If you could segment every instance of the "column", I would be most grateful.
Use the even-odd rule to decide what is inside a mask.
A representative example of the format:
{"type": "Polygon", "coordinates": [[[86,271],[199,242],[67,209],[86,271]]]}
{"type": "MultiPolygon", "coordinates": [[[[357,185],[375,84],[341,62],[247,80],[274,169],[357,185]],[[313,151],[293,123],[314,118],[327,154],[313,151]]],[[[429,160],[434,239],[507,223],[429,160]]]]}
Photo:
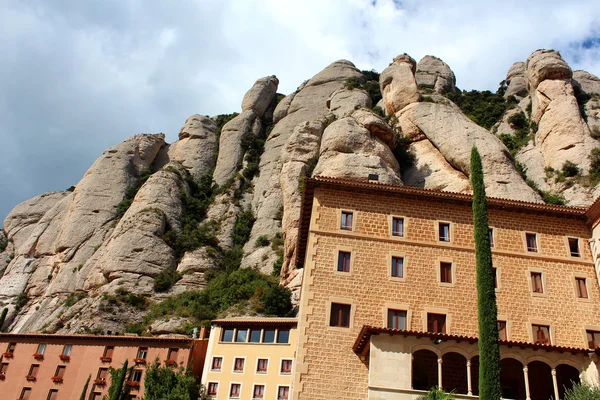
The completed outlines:
{"type": "Polygon", "coordinates": [[[468,359],[466,364],[467,368],[467,373],[468,395],[472,395],[472,387],[471,368],[471,361],[469,360],[468,359]]]}
{"type": "Polygon", "coordinates": [[[528,379],[528,367],[525,365],[523,369],[524,376],[524,380],[526,393],[526,398],[527,400],[531,400],[530,393],[530,391],[528,379]]]}
{"type": "Polygon", "coordinates": [[[442,387],[442,357],[440,356],[438,356],[438,385],[441,389],[442,387]]]}
{"type": "Polygon", "coordinates": [[[558,385],[557,382],[556,369],[554,368],[553,367],[551,371],[553,384],[555,399],[559,399],[558,385]]]}

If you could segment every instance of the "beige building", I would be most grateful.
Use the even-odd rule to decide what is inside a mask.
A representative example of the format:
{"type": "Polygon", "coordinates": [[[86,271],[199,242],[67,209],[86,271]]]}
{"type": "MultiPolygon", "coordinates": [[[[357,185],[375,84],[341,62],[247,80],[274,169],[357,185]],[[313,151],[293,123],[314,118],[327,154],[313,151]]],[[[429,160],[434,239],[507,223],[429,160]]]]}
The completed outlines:
{"type": "MultiPolygon", "coordinates": [[[[294,399],[414,399],[435,385],[457,392],[457,398],[476,398],[478,385],[477,298],[471,196],[406,187],[328,178],[306,180],[296,264],[304,269],[298,329],[299,334],[292,395],[294,399]]],[[[490,234],[495,272],[501,354],[501,380],[504,398],[542,400],[561,398],[571,382],[582,380],[598,386],[598,359],[600,339],[600,290],[598,282],[598,251],[600,203],[587,209],[546,205],[488,198],[490,234]]]]}
{"type": "Polygon", "coordinates": [[[231,319],[213,320],[202,378],[202,383],[210,396],[218,400],[233,399],[269,399],[286,400],[290,398],[292,377],[297,336],[296,319],[292,318],[233,318],[231,319]]]}

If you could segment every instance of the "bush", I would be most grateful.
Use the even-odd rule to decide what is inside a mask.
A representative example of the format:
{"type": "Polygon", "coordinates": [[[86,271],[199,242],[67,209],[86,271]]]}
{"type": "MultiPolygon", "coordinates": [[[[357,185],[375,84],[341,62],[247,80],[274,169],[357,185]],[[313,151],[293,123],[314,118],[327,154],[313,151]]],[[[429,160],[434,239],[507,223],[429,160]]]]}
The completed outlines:
{"type": "Polygon", "coordinates": [[[356,77],[351,77],[347,79],[344,86],[347,89],[351,90],[362,87],[361,86],[361,84],[358,78],[356,77]]]}
{"type": "Polygon", "coordinates": [[[255,219],[252,211],[249,207],[247,210],[238,215],[232,236],[235,245],[244,245],[248,241],[255,219]]]}
{"type": "Polygon", "coordinates": [[[125,332],[127,333],[131,333],[136,334],[140,336],[144,333],[145,329],[145,327],[143,323],[127,323],[125,327],[125,332]]]}
{"type": "Polygon", "coordinates": [[[593,139],[600,140],[600,127],[596,125],[593,125],[591,129],[591,136],[593,139]]]}
{"type": "Polygon", "coordinates": [[[256,248],[263,247],[270,245],[270,242],[267,236],[268,235],[262,235],[258,237],[255,242],[255,246],[256,248]]]}
{"type": "Polygon", "coordinates": [[[413,165],[416,161],[416,157],[409,149],[411,143],[409,139],[403,136],[397,135],[396,140],[396,148],[392,151],[399,163],[401,170],[407,169],[413,165]]]}
{"type": "Polygon", "coordinates": [[[524,113],[520,112],[513,114],[512,116],[508,118],[508,122],[511,127],[512,128],[516,130],[521,129],[527,129],[528,127],[528,121],[524,113]]]}
{"type": "Polygon", "coordinates": [[[442,388],[436,387],[435,387],[430,389],[428,393],[424,396],[419,397],[418,400],[453,400],[455,399],[454,395],[454,391],[453,391],[449,393],[444,392],[442,388]]]}
{"type": "Polygon", "coordinates": [[[139,190],[152,174],[152,172],[146,169],[141,171],[137,183],[133,185],[128,186],[125,191],[123,200],[117,204],[116,209],[117,215],[117,219],[120,219],[125,213],[131,205],[135,196],[139,190]]]}
{"type": "Polygon", "coordinates": [[[24,307],[27,304],[28,300],[28,296],[23,292],[21,292],[17,297],[15,301],[15,310],[17,311],[24,307]]]}
{"type": "Polygon", "coordinates": [[[600,388],[596,387],[592,387],[584,383],[575,383],[571,382],[573,383],[572,389],[565,389],[564,400],[596,400],[600,399],[600,388]]]}
{"type": "Polygon", "coordinates": [[[281,252],[278,256],[277,260],[273,263],[273,266],[272,275],[278,277],[281,275],[281,271],[283,264],[283,252],[281,252]]]}
{"type": "Polygon", "coordinates": [[[580,171],[577,165],[571,161],[567,161],[563,164],[562,169],[562,174],[566,177],[573,177],[579,175],[580,171]]]}
{"type": "Polygon", "coordinates": [[[157,292],[164,292],[170,289],[177,281],[181,279],[181,274],[177,271],[173,269],[167,269],[162,271],[155,277],[154,284],[154,290],[157,292]]]}
{"type": "Polygon", "coordinates": [[[222,114],[215,117],[214,120],[216,122],[217,126],[216,134],[218,138],[219,137],[221,133],[222,129],[223,126],[234,118],[240,114],[235,112],[234,113],[228,114],[222,114]]]}
{"type": "Polygon", "coordinates": [[[270,285],[265,291],[262,297],[263,307],[264,313],[268,315],[283,316],[289,313],[292,307],[291,300],[291,290],[283,286],[277,285],[270,285]]]}
{"type": "Polygon", "coordinates": [[[88,296],[86,292],[79,292],[77,293],[71,293],[66,299],[64,303],[65,307],[70,307],[72,306],[82,299],[88,296]]]}
{"type": "Polygon", "coordinates": [[[589,156],[590,164],[590,175],[595,178],[600,178],[600,148],[596,148],[591,151],[591,152],[589,156]]]}
{"type": "MultiPolygon", "coordinates": [[[[113,295],[104,293],[103,298],[108,304],[117,306],[121,305],[125,305],[133,307],[140,310],[148,308],[148,304],[146,299],[144,296],[131,293],[126,289],[122,288],[118,288],[113,295]]],[[[103,306],[104,309],[109,309],[110,307],[103,306]]]]}
{"type": "Polygon", "coordinates": [[[479,91],[473,90],[469,92],[465,91],[457,91],[453,93],[449,93],[444,95],[461,108],[464,114],[477,124],[489,130],[502,116],[511,105],[505,101],[500,90],[496,93],[488,91],[479,91]]]}
{"type": "Polygon", "coordinates": [[[159,360],[155,360],[147,369],[144,380],[144,385],[145,389],[144,396],[144,400],[199,400],[200,390],[195,378],[181,368],[177,370],[167,366],[161,366],[159,360]]]}

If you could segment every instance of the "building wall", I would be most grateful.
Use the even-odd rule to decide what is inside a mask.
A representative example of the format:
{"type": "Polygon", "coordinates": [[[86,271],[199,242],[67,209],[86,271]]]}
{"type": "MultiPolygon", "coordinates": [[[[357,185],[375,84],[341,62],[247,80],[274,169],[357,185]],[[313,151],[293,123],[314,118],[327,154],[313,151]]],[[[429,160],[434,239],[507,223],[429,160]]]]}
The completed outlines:
{"type": "MultiPolygon", "coordinates": [[[[348,191],[321,187],[315,190],[305,266],[299,322],[298,362],[294,385],[295,399],[313,399],[339,397],[350,399],[365,399],[368,382],[368,361],[362,361],[352,351],[352,346],[362,325],[386,326],[385,313],[387,308],[408,309],[408,330],[426,331],[426,312],[447,313],[447,333],[477,337],[477,300],[472,215],[471,207],[452,203],[358,190],[348,191]],[[330,302],[352,304],[351,328],[328,327],[330,302]],[[401,280],[390,278],[390,255],[405,256],[405,278],[401,280]],[[452,261],[455,275],[452,285],[440,284],[438,276],[439,261],[452,261]],[[338,250],[350,250],[352,254],[350,274],[335,272],[338,250]],[[392,237],[389,225],[391,215],[405,218],[405,238],[392,237]],[[451,243],[438,242],[436,227],[439,221],[452,222],[451,243]],[[354,212],[354,230],[350,232],[339,230],[341,209],[354,212]]],[[[508,340],[532,342],[530,323],[550,324],[554,345],[586,347],[585,328],[600,328],[600,293],[587,240],[592,236],[585,221],[490,209],[489,222],[494,231],[493,261],[498,270],[499,286],[497,293],[499,317],[508,321],[508,340]],[[540,296],[532,295],[528,278],[531,269],[543,271],[545,278],[545,293],[540,296]],[[575,276],[586,277],[590,300],[578,299],[575,292],[575,276]],[[537,232],[539,253],[527,253],[524,232],[537,232]],[[583,257],[570,256],[567,236],[578,237],[583,257]]]]}
{"type": "MultiPolygon", "coordinates": [[[[148,365],[158,358],[162,363],[168,356],[169,348],[178,348],[177,364],[186,367],[190,359],[192,340],[156,341],[140,339],[121,340],[117,337],[81,339],[76,336],[67,339],[47,337],[43,338],[20,338],[10,335],[0,335],[0,352],[4,353],[10,341],[17,343],[13,358],[3,357],[2,362],[8,364],[5,381],[0,380],[0,397],[10,399],[18,399],[24,386],[32,388],[30,400],[45,400],[50,389],[58,389],[58,399],[79,399],[86,380],[91,374],[91,379],[86,398],[90,398],[93,392],[106,394],[110,385],[110,376],[105,386],[95,386],[93,382],[100,368],[120,368],[127,358],[129,366],[133,366],[139,347],[148,347],[147,361],[148,365]],[[66,366],[63,383],[54,383],[51,379],[59,365],[66,366]],[[35,383],[25,380],[32,364],[39,364],[40,368],[35,383]],[[112,362],[103,362],[99,359],[104,353],[105,346],[115,346],[112,362]],[[70,361],[62,361],[59,357],[63,350],[65,344],[73,344],[70,361]],[[47,344],[43,361],[35,360],[33,356],[41,342],[47,344]]],[[[141,387],[132,391],[139,399],[143,395],[145,372],[142,372],[141,387]]],[[[202,346],[197,346],[196,357],[203,357],[202,346]]],[[[145,371],[146,367],[141,364],[134,367],[145,371]]]]}
{"type": "MultiPolygon", "coordinates": [[[[229,399],[230,383],[241,383],[240,399],[253,399],[254,384],[266,385],[264,399],[277,399],[278,386],[289,386],[291,395],[292,374],[280,374],[281,359],[294,360],[297,337],[297,329],[291,328],[290,333],[289,344],[239,343],[221,342],[222,328],[218,326],[213,326],[210,333],[209,343],[202,381],[203,385],[208,388],[209,383],[213,382],[218,383],[218,392],[215,399],[220,400],[229,399]],[[256,373],[258,358],[264,358],[269,359],[267,373],[256,373]],[[235,357],[245,358],[244,373],[233,372],[234,362],[235,357]],[[223,357],[221,372],[216,372],[211,370],[212,361],[213,357],[223,357]]],[[[292,373],[294,369],[294,361],[292,361],[292,373]]]]}

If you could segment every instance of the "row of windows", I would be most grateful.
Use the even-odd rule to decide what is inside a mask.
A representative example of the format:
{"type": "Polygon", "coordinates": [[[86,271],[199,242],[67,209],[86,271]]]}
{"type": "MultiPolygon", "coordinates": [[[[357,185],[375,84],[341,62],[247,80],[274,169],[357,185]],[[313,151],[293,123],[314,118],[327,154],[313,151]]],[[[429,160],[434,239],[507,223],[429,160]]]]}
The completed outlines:
{"type": "MultiPolygon", "coordinates": [[[[28,387],[24,387],[21,392],[20,396],[18,400],[29,400],[33,399],[32,394],[32,388],[28,387]]],[[[58,396],[59,390],[57,389],[50,389],[47,395],[46,400],[58,400],[58,396]]],[[[102,400],[102,393],[98,392],[92,392],[90,395],[90,400],[102,400]]],[[[138,398],[135,394],[130,394],[126,399],[131,400],[138,398]]]]}
{"type": "MultiPolygon", "coordinates": [[[[395,237],[405,237],[405,219],[402,217],[391,217],[391,235],[395,237]]],[[[451,242],[451,222],[438,222],[437,226],[438,234],[438,241],[443,242],[451,242]]],[[[350,211],[341,211],[340,229],[346,231],[352,231],[353,229],[354,213],[350,211]]],[[[526,247],[528,252],[538,252],[537,233],[526,233],[525,236],[526,247]]],[[[569,254],[573,257],[581,257],[579,246],[579,239],[574,237],[567,238],[569,254]]],[[[489,228],[489,236],[490,246],[494,248],[494,228],[489,228]]]]}
{"type": "MultiPolygon", "coordinates": [[[[333,327],[350,328],[351,304],[333,303],[332,302],[329,321],[329,326],[333,327]]],[[[387,327],[391,329],[403,330],[407,330],[407,310],[387,309],[387,327]]],[[[447,334],[446,324],[447,314],[433,313],[427,313],[427,332],[447,334]]],[[[550,325],[531,324],[533,341],[537,344],[551,344],[550,325]]],[[[591,330],[586,330],[588,347],[594,349],[600,347],[600,332],[591,330]]],[[[507,329],[507,321],[499,321],[498,322],[499,339],[504,341],[508,340],[507,329]]]]}
{"type": "Polygon", "coordinates": [[[271,344],[275,343],[280,344],[285,344],[289,343],[290,329],[264,329],[242,328],[229,328],[222,330],[221,338],[221,342],[250,343],[260,343],[271,344]]]}
{"type": "MultiPolygon", "coordinates": [[[[229,390],[229,399],[235,399],[240,398],[240,394],[242,389],[242,383],[231,383],[229,390]]],[[[264,399],[266,386],[263,384],[253,384],[253,392],[252,399],[264,399]]],[[[289,399],[289,386],[278,386],[277,393],[277,400],[285,400],[289,399]]],[[[207,386],[207,392],[209,396],[214,397],[218,395],[219,386],[219,382],[209,382],[207,386]]]]}
{"type": "MultiPolygon", "coordinates": [[[[265,358],[257,358],[256,373],[267,373],[268,371],[269,359],[265,358]]],[[[233,365],[233,373],[243,373],[245,364],[245,358],[241,357],[235,357],[233,365]]],[[[212,372],[222,372],[223,357],[216,356],[212,358],[211,369],[212,372]]],[[[292,359],[282,359],[280,366],[280,374],[291,374],[292,364],[292,359]]]]}
{"type": "MultiPolygon", "coordinates": [[[[450,284],[454,283],[454,267],[452,262],[444,261],[440,261],[438,275],[439,283],[450,284]]],[[[405,274],[405,259],[401,256],[392,256],[389,272],[389,276],[393,278],[404,278],[405,274]]],[[[347,273],[351,273],[351,261],[352,253],[349,251],[338,251],[337,272],[347,273]]],[[[534,293],[544,293],[544,287],[545,277],[543,272],[538,271],[534,272],[530,272],[531,290],[534,293]]],[[[575,277],[575,290],[577,298],[588,299],[587,279],[584,277],[575,277]]],[[[496,288],[498,288],[497,279],[497,268],[493,269],[496,288]]]]}

